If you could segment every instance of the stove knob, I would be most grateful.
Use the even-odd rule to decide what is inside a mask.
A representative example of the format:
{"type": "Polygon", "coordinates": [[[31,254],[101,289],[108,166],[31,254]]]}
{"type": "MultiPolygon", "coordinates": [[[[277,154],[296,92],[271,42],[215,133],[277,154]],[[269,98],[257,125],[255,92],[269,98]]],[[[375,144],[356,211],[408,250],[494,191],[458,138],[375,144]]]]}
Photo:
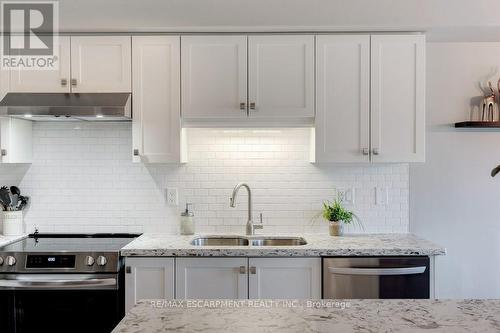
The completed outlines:
{"type": "Polygon", "coordinates": [[[85,264],[88,266],[93,266],[95,261],[93,257],[91,256],[86,256],[85,260],[85,264]]]}
{"type": "Polygon", "coordinates": [[[4,260],[1,256],[0,258],[0,266],[2,266],[4,262],[4,260]]]}
{"type": "Polygon", "coordinates": [[[15,257],[12,256],[8,256],[6,259],[7,265],[10,266],[14,266],[16,264],[16,260],[15,257]]]}
{"type": "Polygon", "coordinates": [[[102,266],[106,265],[107,261],[106,257],[102,256],[99,256],[97,259],[97,264],[98,266],[102,266]]]}

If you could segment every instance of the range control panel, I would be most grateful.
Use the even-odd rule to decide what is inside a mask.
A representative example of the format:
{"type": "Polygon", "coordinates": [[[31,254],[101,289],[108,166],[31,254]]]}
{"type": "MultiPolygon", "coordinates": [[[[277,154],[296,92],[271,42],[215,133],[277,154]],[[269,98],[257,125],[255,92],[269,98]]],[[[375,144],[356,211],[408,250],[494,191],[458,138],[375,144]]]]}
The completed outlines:
{"type": "Polygon", "coordinates": [[[75,255],[27,255],[26,268],[75,268],[75,255]]]}

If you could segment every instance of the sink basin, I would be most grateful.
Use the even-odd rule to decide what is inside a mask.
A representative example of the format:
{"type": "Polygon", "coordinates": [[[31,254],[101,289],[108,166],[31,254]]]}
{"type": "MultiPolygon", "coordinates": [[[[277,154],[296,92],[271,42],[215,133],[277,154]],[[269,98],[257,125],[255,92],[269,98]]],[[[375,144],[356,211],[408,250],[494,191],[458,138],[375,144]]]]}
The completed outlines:
{"type": "Polygon", "coordinates": [[[200,246],[249,246],[249,240],[245,238],[241,237],[225,237],[211,236],[206,237],[200,237],[196,238],[191,241],[191,245],[200,246]]]}
{"type": "Polygon", "coordinates": [[[235,236],[204,236],[202,237],[198,237],[193,239],[189,244],[196,246],[297,246],[306,245],[307,241],[303,238],[299,237],[260,237],[250,238],[235,236]]]}
{"type": "Polygon", "coordinates": [[[299,237],[291,237],[287,238],[257,238],[251,239],[251,245],[254,246],[297,246],[306,245],[307,241],[303,238],[299,237]]]}

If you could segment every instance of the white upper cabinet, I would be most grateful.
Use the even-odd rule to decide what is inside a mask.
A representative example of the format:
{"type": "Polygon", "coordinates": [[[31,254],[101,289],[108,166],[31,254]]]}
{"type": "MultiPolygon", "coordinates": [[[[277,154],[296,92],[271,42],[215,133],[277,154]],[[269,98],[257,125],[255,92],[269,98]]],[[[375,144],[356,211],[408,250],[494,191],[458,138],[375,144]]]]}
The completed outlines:
{"type": "Polygon", "coordinates": [[[247,272],[248,258],[176,258],[176,298],[181,299],[248,299],[248,277],[247,272]]]}
{"type": "Polygon", "coordinates": [[[146,299],[174,299],[174,286],[175,282],[174,269],[175,269],[174,258],[126,258],[125,291],[125,308],[128,312],[139,300],[146,299]]]}
{"type": "Polygon", "coordinates": [[[321,299],[321,258],[249,258],[249,299],[321,299]]]}
{"type": "Polygon", "coordinates": [[[33,70],[11,69],[10,74],[10,92],[17,92],[42,93],[70,93],[70,36],[59,36],[58,41],[60,42],[53,47],[58,48],[58,66],[56,70],[33,70]]]}
{"type": "Polygon", "coordinates": [[[314,35],[272,35],[270,36],[250,36],[248,40],[249,50],[249,117],[281,118],[314,117],[314,35]]]}
{"type": "Polygon", "coordinates": [[[180,141],[181,137],[180,110],[180,36],[133,36],[133,60],[132,64],[134,81],[132,89],[133,97],[133,143],[135,159],[139,156],[141,161],[151,163],[180,163],[180,141]]]}
{"type": "Polygon", "coordinates": [[[356,163],[373,162],[391,163],[393,162],[425,162],[425,37],[421,35],[333,35],[329,36],[323,35],[317,37],[316,99],[317,111],[315,120],[316,144],[315,158],[317,162],[341,162],[356,163]]]}
{"type": "Polygon", "coordinates": [[[370,35],[322,35],[317,37],[316,44],[317,73],[316,78],[316,111],[315,126],[316,162],[369,162],[370,140],[369,136],[370,112],[370,35]]]}
{"type": "Polygon", "coordinates": [[[71,38],[71,84],[72,92],[78,93],[89,92],[131,92],[131,36],[76,36],[71,38]]]}
{"type": "Polygon", "coordinates": [[[371,41],[371,128],[372,162],[425,162],[425,35],[373,35],[371,41]]]}
{"type": "Polygon", "coordinates": [[[131,92],[131,36],[59,36],[59,56],[58,70],[10,70],[10,86],[8,90],[12,92],[43,93],[94,93],[131,92]]]}
{"type": "Polygon", "coordinates": [[[0,163],[32,163],[33,154],[32,151],[32,122],[27,120],[12,118],[0,117],[0,163]]]}
{"type": "Polygon", "coordinates": [[[182,43],[181,59],[182,67],[182,118],[194,118],[203,119],[210,118],[214,119],[241,118],[247,117],[247,36],[182,36],[182,43]]]}

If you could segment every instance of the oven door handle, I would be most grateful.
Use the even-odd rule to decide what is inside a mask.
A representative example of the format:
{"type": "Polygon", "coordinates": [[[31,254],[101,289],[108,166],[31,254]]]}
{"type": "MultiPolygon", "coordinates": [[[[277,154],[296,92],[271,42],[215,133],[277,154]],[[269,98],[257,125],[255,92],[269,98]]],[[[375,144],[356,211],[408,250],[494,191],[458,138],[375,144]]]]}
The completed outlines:
{"type": "Polygon", "coordinates": [[[53,290],[62,289],[84,289],[88,290],[103,289],[118,289],[118,282],[116,277],[101,277],[97,278],[94,276],[74,276],[70,278],[61,277],[51,278],[46,275],[41,276],[32,275],[24,276],[16,275],[12,276],[0,277],[0,289],[49,289],[53,290]]]}
{"type": "Polygon", "coordinates": [[[411,267],[389,268],[361,268],[339,267],[328,267],[328,269],[331,274],[352,275],[403,275],[420,274],[425,272],[427,266],[418,266],[416,267],[411,267]]]}

